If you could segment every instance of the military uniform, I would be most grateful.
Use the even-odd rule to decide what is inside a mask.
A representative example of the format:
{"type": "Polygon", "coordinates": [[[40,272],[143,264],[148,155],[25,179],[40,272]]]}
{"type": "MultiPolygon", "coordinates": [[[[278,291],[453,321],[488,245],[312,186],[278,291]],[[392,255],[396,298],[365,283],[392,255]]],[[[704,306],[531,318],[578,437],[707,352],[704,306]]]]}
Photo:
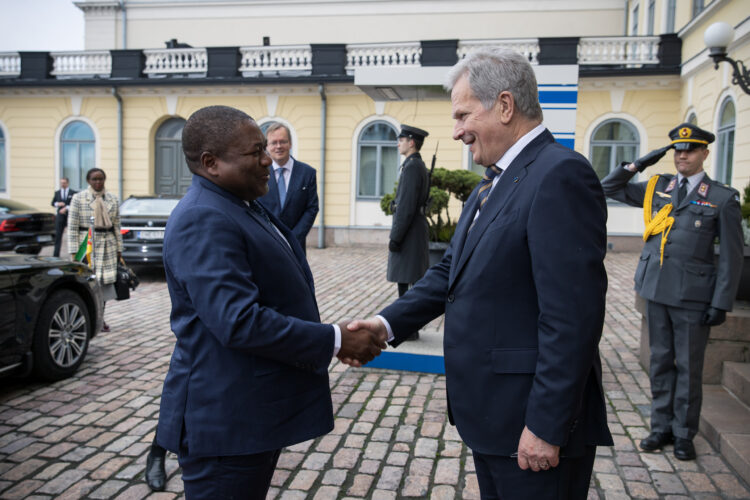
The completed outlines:
{"type": "MultiPolygon", "coordinates": [[[[646,300],[651,349],[650,374],[652,396],[651,431],[689,440],[697,433],[702,398],[701,385],[704,355],[710,327],[703,323],[709,308],[730,312],[739,282],[739,273],[743,260],[743,241],[738,191],[711,179],[701,169],[696,175],[704,175],[682,200],[678,198],[680,175],[658,174],[648,182],[629,183],[634,174],[622,164],[601,182],[607,196],[632,206],[643,207],[646,226],[645,243],[635,274],[635,290],[646,300]],[[714,258],[714,240],[719,237],[719,256],[717,264],[714,258]]],[[[689,124],[683,124],[670,132],[673,147],[679,151],[706,146],[713,141],[713,135],[689,124]]],[[[678,455],[676,443],[675,452],[677,458],[687,459],[678,455]]],[[[666,152],[666,147],[652,164],[666,152]]]]}
{"type": "MultiPolygon", "coordinates": [[[[402,165],[394,203],[394,212],[390,236],[390,240],[398,246],[398,251],[389,251],[387,274],[387,280],[398,283],[413,284],[421,278],[429,266],[429,258],[428,241],[429,237],[427,220],[424,211],[424,207],[429,194],[429,175],[420,154],[417,152],[407,157],[402,165]]],[[[402,132],[411,133],[415,130],[426,136],[427,132],[403,125],[402,132]]]]}

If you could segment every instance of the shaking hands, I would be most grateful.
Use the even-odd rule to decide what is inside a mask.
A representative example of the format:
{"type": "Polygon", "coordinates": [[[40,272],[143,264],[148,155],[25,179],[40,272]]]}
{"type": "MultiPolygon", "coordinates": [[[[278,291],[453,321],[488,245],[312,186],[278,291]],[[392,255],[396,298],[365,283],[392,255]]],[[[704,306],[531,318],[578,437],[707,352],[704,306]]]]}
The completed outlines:
{"type": "Polygon", "coordinates": [[[386,341],[388,335],[387,330],[381,321],[376,318],[366,320],[344,321],[338,324],[341,331],[341,346],[337,356],[341,362],[354,367],[359,367],[375,358],[382,350],[386,349],[387,345],[386,341]]]}

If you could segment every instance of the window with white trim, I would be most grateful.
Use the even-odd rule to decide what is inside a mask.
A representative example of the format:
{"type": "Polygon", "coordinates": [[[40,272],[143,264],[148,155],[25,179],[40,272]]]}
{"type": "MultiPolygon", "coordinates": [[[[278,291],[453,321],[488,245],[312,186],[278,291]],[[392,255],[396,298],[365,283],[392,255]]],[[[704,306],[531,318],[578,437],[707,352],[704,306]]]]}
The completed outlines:
{"type": "Polygon", "coordinates": [[[361,199],[370,198],[380,198],[385,194],[392,192],[398,177],[399,157],[397,146],[397,130],[389,123],[382,121],[377,121],[370,124],[363,129],[358,139],[358,163],[357,197],[361,199]]]}
{"type": "Polygon", "coordinates": [[[613,119],[602,122],[594,131],[590,143],[590,151],[589,158],[597,175],[601,180],[622,162],[631,162],[637,159],[640,146],[640,141],[638,133],[635,127],[627,121],[620,119],[613,119]]]}
{"type": "Polygon", "coordinates": [[[731,185],[733,165],[733,156],[735,132],[736,116],[735,105],[731,98],[727,97],[722,103],[719,115],[719,121],[717,131],[717,154],[716,177],[718,181],[731,185]]]}
{"type": "Polygon", "coordinates": [[[66,125],[61,136],[61,177],[69,178],[70,188],[78,191],[87,187],[85,176],[87,171],[95,166],[95,139],[93,131],[89,125],[82,121],[73,121],[66,125]]]}

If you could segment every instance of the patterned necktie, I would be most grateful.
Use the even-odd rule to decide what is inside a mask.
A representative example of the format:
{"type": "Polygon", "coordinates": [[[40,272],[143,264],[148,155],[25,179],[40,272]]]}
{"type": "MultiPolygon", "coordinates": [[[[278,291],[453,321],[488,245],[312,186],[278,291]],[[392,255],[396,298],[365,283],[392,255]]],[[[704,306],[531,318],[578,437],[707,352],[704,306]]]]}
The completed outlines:
{"type": "Polygon", "coordinates": [[[502,173],[500,169],[494,165],[492,165],[486,169],[484,176],[480,184],[478,195],[479,202],[478,211],[480,210],[486,202],[492,187],[493,179],[498,175],[502,173]]]}
{"type": "Polygon", "coordinates": [[[678,192],[678,204],[681,204],[684,199],[686,198],[687,194],[687,178],[685,177],[684,176],[680,182],[680,186],[678,192]]]}
{"type": "Polygon", "coordinates": [[[284,175],[286,168],[282,167],[277,169],[278,174],[277,179],[278,190],[280,202],[280,207],[283,207],[284,205],[286,194],[286,185],[284,175]]]}

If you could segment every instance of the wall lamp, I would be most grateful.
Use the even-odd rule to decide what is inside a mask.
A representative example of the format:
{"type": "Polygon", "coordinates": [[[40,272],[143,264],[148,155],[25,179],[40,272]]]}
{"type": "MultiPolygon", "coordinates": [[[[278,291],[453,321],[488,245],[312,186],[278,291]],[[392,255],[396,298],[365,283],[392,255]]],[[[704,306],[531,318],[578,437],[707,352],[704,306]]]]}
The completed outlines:
{"type": "Polygon", "coordinates": [[[709,55],[714,62],[714,68],[718,69],[720,62],[724,61],[730,63],[733,69],[733,78],[732,83],[739,85],[746,94],[750,94],[750,76],[747,69],[742,61],[735,60],[727,56],[726,50],[728,45],[731,43],[734,37],[734,30],[727,22],[716,22],[708,27],[704,34],[704,40],[705,44],[709,49],[709,55]]]}

